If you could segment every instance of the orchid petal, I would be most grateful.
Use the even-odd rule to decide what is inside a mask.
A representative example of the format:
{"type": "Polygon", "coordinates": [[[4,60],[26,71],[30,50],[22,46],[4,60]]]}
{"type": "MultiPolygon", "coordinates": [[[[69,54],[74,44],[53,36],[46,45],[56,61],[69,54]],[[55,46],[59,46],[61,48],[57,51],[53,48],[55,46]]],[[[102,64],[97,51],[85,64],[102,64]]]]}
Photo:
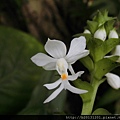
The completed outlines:
{"type": "Polygon", "coordinates": [[[71,74],[75,74],[75,72],[71,64],[69,64],[69,67],[68,65],[69,69],[70,73],[71,71],[71,74]]]}
{"type": "Polygon", "coordinates": [[[68,76],[68,80],[73,81],[75,80],[84,73],[84,71],[80,71],[80,72],[75,73],[77,74],[70,75],[68,76]]]}
{"type": "Polygon", "coordinates": [[[79,88],[74,87],[71,85],[70,84],[68,81],[65,87],[67,88],[65,89],[67,89],[73,93],[80,94],[88,92],[87,90],[77,89],[79,88]]]}
{"type": "Polygon", "coordinates": [[[58,89],[53,92],[43,103],[45,103],[49,102],[55,98],[63,89],[63,85],[61,85],[58,89]]]}
{"type": "Polygon", "coordinates": [[[49,63],[57,61],[53,58],[51,57],[50,57],[47,55],[43,53],[36,53],[38,54],[34,55],[31,59],[35,64],[39,66],[43,66],[49,63]]]}
{"type": "Polygon", "coordinates": [[[89,50],[84,50],[84,51],[78,54],[72,55],[74,56],[66,57],[67,62],[71,64],[75,63],[77,60],[82,58],[88,55],[89,54],[89,50]]]}
{"type": "Polygon", "coordinates": [[[51,63],[53,62],[49,63],[42,67],[46,70],[56,70],[56,62],[51,63]]]}
{"type": "Polygon", "coordinates": [[[85,37],[82,36],[78,38],[74,38],[71,42],[70,48],[66,57],[69,58],[72,56],[76,55],[77,54],[81,54],[79,53],[83,52],[84,48],[85,50],[86,45],[86,41],[85,37]]]}
{"type": "Polygon", "coordinates": [[[43,86],[44,86],[48,89],[50,90],[55,88],[61,83],[61,79],[57,80],[56,82],[48,84],[44,84],[43,86]]]}
{"type": "Polygon", "coordinates": [[[120,77],[118,75],[111,73],[107,73],[105,76],[107,77],[107,81],[110,86],[115,89],[119,89],[120,87],[120,77]]]}
{"type": "Polygon", "coordinates": [[[94,33],[94,38],[101,39],[99,40],[105,41],[107,35],[106,34],[106,30],[105,32],[104,26],[100,28],[94,33]]]}
{"type": "Polygon", "coordinates": [[[115,56],[117,55],[112,55],[108,56],[104,56],[104,58],[110,58],[115,56]]]}
{"type": "Polygon", "coordinates": [[[116,55],[120,56],[120,45],[117,45],[115,48],[114,52],[112,53],[115,55],[116,55]]]}
{"type": "Polygon", "coordinates": [[[114,29],[112,30],[111,30],[108,36],[108,38],[119,38],[119,37],[115,29],[114,29]]]}
{"type": "Polygon", "coordinates": [[[65,44],[61,41],[57,40],[50,40],[48,37],[48,40],[45,45],[45,49],[47,53],[51,55],[52,57],[57,58],[61,58],[65,56],[66,54],[66,48],[65,44]]]}

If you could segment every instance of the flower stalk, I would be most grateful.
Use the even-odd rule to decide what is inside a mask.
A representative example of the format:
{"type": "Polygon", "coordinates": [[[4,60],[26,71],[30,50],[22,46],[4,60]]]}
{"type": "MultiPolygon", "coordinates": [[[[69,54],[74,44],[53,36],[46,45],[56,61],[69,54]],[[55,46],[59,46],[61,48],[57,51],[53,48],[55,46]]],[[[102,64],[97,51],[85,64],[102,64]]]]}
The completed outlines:
{"type": "MultiPolygon", "coordinates": [[[[93,88],[93,89],[92,93],[90,97],[90,101],[87,101],[83,99],[83,104],[82,111],[81,115],[91,115],[93,110],[95,100],[97,92],[99,86],[103,81],[102,80],[100,81],[91,77],[92,79],[92,83],[91,84],[93,88]]],[[[91,74],[91,76],[92,76],[92,75],[91,74]]]]}

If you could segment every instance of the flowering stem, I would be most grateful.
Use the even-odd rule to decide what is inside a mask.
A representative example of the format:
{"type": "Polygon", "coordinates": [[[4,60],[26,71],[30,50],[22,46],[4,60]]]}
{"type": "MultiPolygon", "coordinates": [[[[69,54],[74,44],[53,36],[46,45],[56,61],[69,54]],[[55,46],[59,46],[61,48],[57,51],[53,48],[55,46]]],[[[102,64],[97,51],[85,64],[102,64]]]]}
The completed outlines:
{"type": "Polygon", "coordinates": [[[93,88],[93,91],[91,96],[91,100],[89,101],[83,102],[83,106],[81,115],[91,115],[94,103],[96,95],[99,85],[99,81],[95,80],[94,79],[92,84],[93,88]]]}

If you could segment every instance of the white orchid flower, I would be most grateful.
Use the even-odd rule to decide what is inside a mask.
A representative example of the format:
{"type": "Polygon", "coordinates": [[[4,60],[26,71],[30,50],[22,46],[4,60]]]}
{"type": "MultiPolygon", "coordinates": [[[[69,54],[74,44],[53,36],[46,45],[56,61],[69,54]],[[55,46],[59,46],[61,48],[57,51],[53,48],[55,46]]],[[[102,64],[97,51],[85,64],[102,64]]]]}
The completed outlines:
{"type": "Polygon", "coordinates": [[[85,50],[86,45],[86,41],[85,37],[81,36],[82,37],[74,38],[71,42],[71,43],[69,51],[68,52],[66,56],[66,52],[67,52],[65,44],[61,41],[57,40],[50,40],[48,37],[48,40],[45,45],[45,49],[46,51],[50,56],[47,55],[43,53],[38,53],[31,58],[31,59],[36,65],[41,66],[46,70],[56,70],[56,69],[59,71],[56,64],[59,60],[65,61],[64,63],[67,65],[63,65],[67,67],[66,69],[69,69],[72,74],[76,74],[75,73],[71,65],[72,64],[76,62],[77,60],[86,56],[89,54],[89,50],[85,50]]]}
{"type": "Polygon", "coordinates": [[[112,30],[111,30],[108,36],[108,38],[119,38],[119,37],[115,29],[114,29],[112,30]]]}
{"type": "Polygon", "coordinates": [[[94,38],[97,38],[103,40],[101,41],[105,41],[106,37],[107,37],[106,32],[104,27],[100,28],[94,33],[94,38]]]}
{"type": "Polygon", "coordinates": [[[108,73],[104,76],[106,76],[108,84],[113,88],[115,89],[119,89],[120,87],[120,77],[117,75],[112,73],[108,73]]]}
{"type": "MultiPolygon", "coordinates": [[[[66,71],[66,73],[62,74],[64,73],[61,74],[60,72],[61,76],[61,78],[55,82],[50,84],[44,84],[45,87],[50,90],[55,88],[58,87],[59,84],[61,86],[53,92],[44,102],[45,103],[49,102],[55,98],[56,98],[59,93],[64,89],[66,90],[66,89],[72,92],[73,93],[78,94],[82,94],[88,92],[87,90],[77,89],[79,88],[73,87],[74,86],[70,85],[69,80],[72,81],[76,80],[78,77],[79,76],[85,72],[82,71],[80,72],[75,73],[77,74],[72,75],[68,75],[66,71]]],[[[64,71],[65,72],[66,68],[65,71],[63,67],[64,66],[62,66],[60,61],[57,63],[60,70],[62,72],[64,71]],[[59,65],[60,63],[60,67],[59,65]]]]}

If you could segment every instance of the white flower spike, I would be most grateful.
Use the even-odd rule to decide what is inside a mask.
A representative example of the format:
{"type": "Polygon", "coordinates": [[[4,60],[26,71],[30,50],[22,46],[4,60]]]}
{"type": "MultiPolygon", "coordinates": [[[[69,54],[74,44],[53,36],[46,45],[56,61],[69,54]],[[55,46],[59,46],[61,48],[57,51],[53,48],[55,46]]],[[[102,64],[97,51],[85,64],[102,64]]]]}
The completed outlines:
{"type": "Polygon", "coordinates": [[[106,32],[104,28],[104,27],[100,28],[94,33],[94,38],[97,38],[103,40],[101,41],[105,41],[107,34],[106,36],[106,32]]]}
{"type": "MultiPolygon", "coordinates": [[[[47,103],[54,99],[56,98],[54,97],[58,97],[57,96],[63,89],[67,90],[66,89],[72,92],[73,93],[78,94],[82,94],[87,92],[89,91],[85,90],[79,89],[70,85],[69,80],[72,81],[76,80],[78,77],[79,76],[84,73],[83,71],[79,72],[75,73],[77,74],[72,75],[68,75],[66,71],[64,72],[66,72],[65,74],[62,70],[61,72],[62,68],[60,71],[61,71],[60,74],[61,74],[61,78],[55,82],[50,84],[44,84],[45,87],[50,90],[55,88],[59,85],[61,86],[53,92],[44,102],[45,103],[47,103]],[[64,73],[61,73],[62,72],[64,73]]],[[[61,65],[60,67],[62,67],[61,65]]]]}
{"type": "Polygon", "coordinates": [[[61,41],[57,40],[50,40],[48,37],[48,40],[45,45],[45,49],[46,51],[50,56],[47,55],[43,53],[39,53],[33,56],[31,59],[35,64],[42,67],[46,70],[56,70],[56,68],[59,73],[59,70],[57,68],[57,63],[62,60],[62,61],[65,65],[67,70],[68,68],[72,74],[76,74],[75,73],[71,65],[72,64],[76,62],[77,60],[86,56],[89,54],[89,50],[85,50],[86,45],[86,41],[85,37],[81,36],[82,37],[74,38],[71,42],[70,48],[67,54],[66,56],[66,52],[67,52],[65,44],[61,41]]]}
{"type": "Polygon", "coordinates": [[[111,73],[107,73],[105,76],[107,77],[107,81],[110,86],[115,89],[119,89],[120,87],[120,77],[118,75],[111,73]]]}

